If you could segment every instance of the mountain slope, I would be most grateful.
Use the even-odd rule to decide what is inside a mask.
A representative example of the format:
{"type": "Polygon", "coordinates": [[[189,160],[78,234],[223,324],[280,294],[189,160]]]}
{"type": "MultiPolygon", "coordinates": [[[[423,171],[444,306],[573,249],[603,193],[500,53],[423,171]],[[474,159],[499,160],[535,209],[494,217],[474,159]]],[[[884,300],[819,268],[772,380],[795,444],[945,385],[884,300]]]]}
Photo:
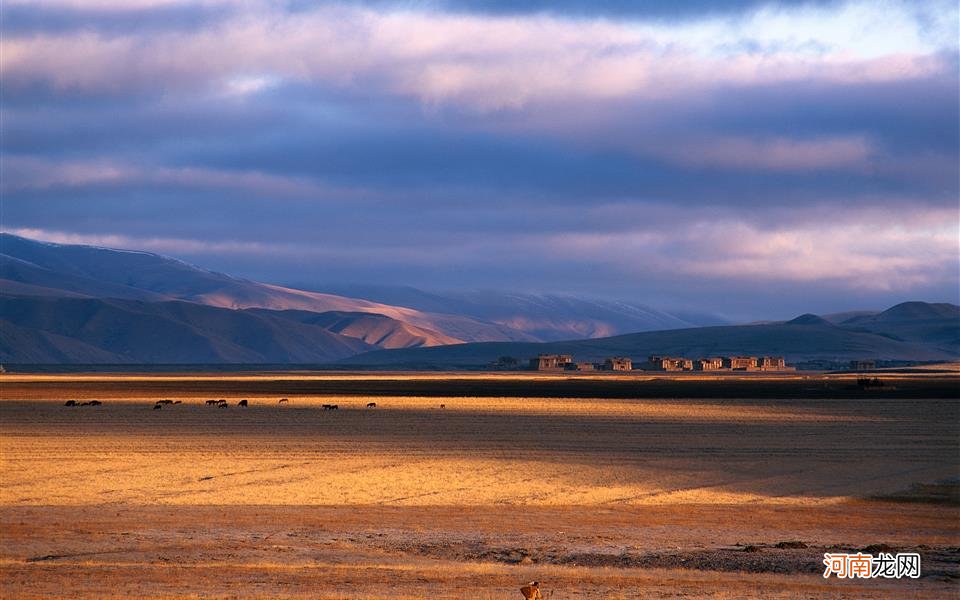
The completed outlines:
{"type": "Polygon", "coordinates": [[[375,313],[405,322],[419,329],[425,340],[421,345],[433,345],[463,341],[528,340],[531,336],[504,326],[454,314],[432,313],[359,299],[289,288],[242,279],[196,267],[174,259],[145,252],[100,248],[89,246],[46,243],[5,233],[0,236],[0,285],[12,292],[25,293],[42,288],[43,295],[55,295],[55,290],[91,297],[158,301],[175,299],[224,308],[264,308],[276,310],[335,311],[375,313]],[[423,332],[428,331],[440,334],[434,337],[423,332]]]}
{"type": "Polygon", "coordinates": [[[366,342],[328,331],[320,326],[297,322],[264,312],[230,310],[184,302],[150,302],[77,298],[47,298],[0,296],[0,313],[3,317],[0,340],[0,362],[17,363],[326,363],[371,349],[366,342]]]}
{"type": "Polygon", "coordinates": [[[361,340],[370,345],[388,349],[432,346],[440,344],[453,344],[460,342],[456,339],[440,333],[420,328],[379,314],[355,312],[332,311],[320,313],[293,310],[277,311],[270,311],[262,309],[247,309],[256,314],[269,313],[275,316],[292,320],[296,322],[316,325],[334,333],[361,340]]]}
{"type": "Polygon", "coordinates": [[[475,318],[496,323],[528,334],[539,341],[554,341],[583,338],[604,337],[618,334],[727,324],[724,320],[713,315],[668,312],[629,302],[594,299],[568,295],[507,293],[491,291],[427,292],[410,287],[390,286],[353,285],[334,287],[332,291],[376,301],[428,311],[463,314],[475,318]]]}
{"type": "MultiPolygon", "coordinates": [[[[711,327],[640,333],[599,339],[538,344],[499,343],[485,344],[466,344],[448,347],[371,352],[342,360],[342,364],[361,365],[429,366],[440,368],[482,366],[504,355],[525,359],[541,353],[572,353],[576,360],[598,361],[611,356],[630,356],[636,361],[644,361],[649,354],[665,354],[691,357],[744,354],[755,355],[784,355],[790,362],[815,360],[842,361],[864,358],[888,360],[951,360],[960,356],[960,344],[938,343],[939,336],[956,337],[960,329],[960,323],[952,319],[941,319],[938,324],[928,323],[924,326],[937,331],[936,340],[917,332],[915,340],[902,340],[860,328],[834,325],[814,315],[804,315],[789,323],[711,327]]],[[[926,323],[925,319],[897,321],[897,326],[907,330],[911,324],[926,323]]]]}
{"type": "Polygon", "coordinates": [[[856,316],[843,321],[840,325],[846,328],[872,332],[899,340],[929,343],[947,349],[960,347],[960,307],[945,303],[933,304],[921,302],[905,302],[877,314],[856,316]]]}

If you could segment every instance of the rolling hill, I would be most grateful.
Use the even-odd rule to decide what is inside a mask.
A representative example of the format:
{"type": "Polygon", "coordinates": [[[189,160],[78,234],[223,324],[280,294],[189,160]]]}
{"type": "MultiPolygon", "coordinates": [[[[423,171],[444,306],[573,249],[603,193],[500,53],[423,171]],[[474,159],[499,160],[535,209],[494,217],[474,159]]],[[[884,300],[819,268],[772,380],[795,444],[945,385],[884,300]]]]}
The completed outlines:
{"type": "Polygon", "coordinates": [[[885,360],[911,360],[920,361],[953,360],[960,356],[960,320],[954,316],[958,308],[953,305],[933,305],[917,302],[908,310],[901,304],[868,320],[857,317],[849,324],[835,325],[815,315],[804,315],[784,323],[709,327],[640,333],[595,339],[535,344],[525,343],[476,343],[445,347],[370,352],[342,360],[343,365],[386,366],[417,368],[470,368],[488,364],[503,355],[524,359],[543,353],[573,354],[576,360],[599,361],[612,356],[626,356],[642,362],[652,353],[692,357],[745,354],[756,355],[783,355],[789,362],[806,361],[843,361],[866,358],[885,360]]]}
{"type": "Polygon", "coordinates": [[[435,345],[468,341],[533,340],[532,336],[505,326],[455,314],[433,313],[354,298],[301,290],[247,280],[200,268],[175,259],[146,252],[100,248],[91,246],[54,244],[2,233],[0,237],[0,289],[7,293],[38,296],[63,296],[158,301],[179,300],[229,309],[258,308],[320,312],[333,311],[375,313],[403,322],[415,328],[415,345],[435,345]]]}
{"type": "Polygon", "coordinates": [[[956,359],[960,354],[960,308],[953,304],[903,303],[881,312],[857,311],[822,316],[806,314],[787,322],[718,326],[709,315],[679,315],[631,304],[566,296],[472,292],[434,294],[410,288],[367,287],[363,298],[289,288],[232,277],[151,253],[39,242],[8,234],[0,234],[0,361],[11,363],[328,363],[356,366],[432,367],[480,367],[504,355],[524,359],[542,353],[571,353],[579,360],[597,361],[620,354],[641,361],[654,352],[694,357],[730,354],[782,354],[790,361],[839,361],[863,359],[930,361],[956,359]],[[654,329],[613,336],[605,335],[625,328],[654,329]]]}
{"type": "MultiPolygon", "coordinates": [[[[554,341],[566,339],[602,337],[631,332],[674,329],[727,323],[714,315],[671,313],[634,303],[552,294],[523,294],[488,291],[469,291],[436,293],[398,286],[334,286],[333,292],[304,290],[248,280],[197,267],[175,259],[141,251],[47,243],[2,232],[0,236],[0,288],[4,293],[31,296],[113,298],[147,301],[179,300],[231,309],[252,308],[322,312],[346,312],[379,314],[402,322],[415,330],[408,336],[390,335],[390,347],[407,337],[413,347],[480,341],[554,341]]],[[[356,324],[350,330],[365,340],[376,336],[375,331],[360,335],[356,324]]],[[[375,330],[383,324],[365,320],[375,330]]]]}
{"type": "Polygon", "coordinates": [[[0,297],[0,362],[11,363],[292,363],[327,363],[374,348],[362,340],[332,332],[319,325],[298,322],[266,311],[230,310],[181,301],[153,302],[113,299],[11,297],[0,297]]]}
{"type": "Polygon", "coordinates": [[[429,292],[406,286],[352,285],[333,287],[331,291],[374,301],[413,308],[424,311],[459,314],[508,327],[528,334],[537,341],[557,341],[569,339],[607,337],[618,334],[730,324],[723,319],[714,315],[660,310],[637,303],[590,298],[570,295],[513,293],[484,290],[429,292]]]}

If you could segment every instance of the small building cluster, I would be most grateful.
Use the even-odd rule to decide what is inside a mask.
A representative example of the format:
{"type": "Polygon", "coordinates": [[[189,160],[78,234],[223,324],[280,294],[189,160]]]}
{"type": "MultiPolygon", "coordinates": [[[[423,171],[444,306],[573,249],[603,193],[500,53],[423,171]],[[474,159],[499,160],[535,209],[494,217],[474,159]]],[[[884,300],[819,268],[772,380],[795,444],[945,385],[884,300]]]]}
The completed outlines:
{"type": "Polygon", "coordinates": [[[725,370],[736,371],[780,371],[787,370],[784,358],[779,356],[754,357],[750,356],[734,356],[702,358],[694,360],[682,357],[672,357],[656,355],[651,355],[643,369],[653,371],[721,371],[725,370]]]}
{"type": "Polygon", "coordinates": [[[613,357],[605,359],[603,363],[579,362],[574,362],[573,356],[564,354],[559,355],[549,354],[543,354],[529,360],[529,366],[530,370],[544,371],[551,370],[592,371],[598,370],[605,371],[629,371],[633,369],[632,359],[625,357],[613,357]]]}
{"type": "MultiPolygon", "coordinates": [[[[694,359],[656,355],[651,355],[645,364],[639,366],[641,370],[667,372],[690,371],[782,371],[793,369],[786,366],[783,356],[756,357],[752,356],[731,356],[694,359]]],[[[633,359],[626,357],[612,357],[605,359],[602,363],[582,362],[575,362],[572,355],[564,354],[542,354],[529,360],[529,369],[537,371],[567,370],[574,371],[634,371],[633,359]]]]}

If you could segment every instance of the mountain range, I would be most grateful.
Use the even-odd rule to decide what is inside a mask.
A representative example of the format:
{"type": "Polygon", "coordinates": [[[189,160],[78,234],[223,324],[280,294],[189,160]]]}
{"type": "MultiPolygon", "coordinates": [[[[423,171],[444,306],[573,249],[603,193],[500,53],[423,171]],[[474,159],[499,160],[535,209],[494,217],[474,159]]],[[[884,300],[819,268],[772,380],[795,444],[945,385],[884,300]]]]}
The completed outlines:
{"type": "Polygon", "coordinates": [[[0,361],[7,363],[331,363],[339,361],[349,365],[458,367],[483,365],[504,354],[522,358],[544,352],[570,352],[587,361],[616,354],[639,358],[653,352],[681,354],[777,353],[794,359],[860,357],[918,360],[950,359],[960,354],[957,307],[951,304],[906,303],[883,312],[859,311],[820,316],[806,315],[791,322],[733,326],[713,315],[662,311],[638,304],[559,295],[518,294],[486,291],[429,292],[407,287],[343,286],[314,291],[258,282],[200,268],[175,259],[146,252],[49,243],[0,233],[0,361]]]}
{"type": "Polygon", "coordinates": [[[855,359],[902,361],[948,361],[960,358],[960,306],[908,301],[876,314],[854,316],[839,323],[833,323],[817,315],[807,314],[786,322],[728,326],[719,326],[639,333],[602,338],[534,344],[513,342],[499,343],[476,343],[432,348],[369,352],[343,360],[342,364],[402,368],[471,368],[489,364],[503,355],[522,359],[542,353],[574,355],[575,360],[598,361],[615,356],[631,357],[635,362],[643,362],[650,354],[662,354],[692,358],[729,355],[781,355],[791,362],[815,362],[837,363],[855,359]]]}

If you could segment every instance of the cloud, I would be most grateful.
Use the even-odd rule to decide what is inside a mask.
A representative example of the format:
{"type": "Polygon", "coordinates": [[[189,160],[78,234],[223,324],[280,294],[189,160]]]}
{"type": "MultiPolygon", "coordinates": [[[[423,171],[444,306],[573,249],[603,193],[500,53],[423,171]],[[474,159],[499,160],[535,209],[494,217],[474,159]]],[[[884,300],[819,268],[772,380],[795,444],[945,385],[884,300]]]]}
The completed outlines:
{"type": "Polygon", "coordinates": [[[862,137],[839,137],[810,140],[797,140],[786,138],[759,139],[729,137],[688,144],[675,144],[663,149],[666,156],[681,163],[697,166],[784,171],[797,171],[863,169],[867,167],[871,153],[871,145],[862,137]]]}
{"type": "Polygon", "coordinates": [[[568,233],[536,239],[529,245],[544,256],[556,256],[575,263],[616,263],[624,273],[654,277],[667,273],[703,278],[757,283],[783,281],[814,284],[828,282],[858,290],[901,291],[920,286],[954,281],[960,236],[954,212],[940,210],[925,214],[922,226],[907,227],[880,214],[854,218],[835,215],[827,225],[816,223],[761,228],[738,219],[696,220],[668,230],[650,229],[612,233],[568,233]]]}
{"type": "Polygon", "coordinates": [[[956,299],[956,207],[960,191],[960,144],[956,6],[942,2],[699,2],[460,2],[455,0],[338,2],[53,0],[43,3],[12,0],[4,4],[2,182],[4,227],[41,237],[154,250],[224,271],[280,283],[350,281],[588,293],[695,307],[720,299],[732,308],[771,317],[769,307],[809,301],[830,311],[915,297],[956,299]]]}
{"type": "Polygon", "coordinates": [[[575,20],[541,14],[501,17],[395,10],[381,12],[352,5],[327,5],[291,14],[256,1],[243,12],[199,30],[158,32],[152,35],[110,35],[90,30],[4,37],[2,63],[8,88],[15,92],[39,85],[56,91],[94,95],[184,89],[229,89],[237,79],[256,72],[261,77],[346,88],[362,85],[386,93],[415,98],[427,106],[451,104],[480,112],[519,108],[529,104],[567,98],[669,97],[722,84],[812,80],[840,83],[901,80],[927,76],[950,68],[907,7],[894,3],[882,17],[863,3],[846,6],[839,14],[805,8],[760,11],[733,26],[720,17],[671,27],[650,23],[621,23],[603,19],[575,20]],[[855,43],[848,34],[852,25],[858,29],[855,43]]]}
{"type": "Polygon", "coordinates": [[[255,171],[242,172],[190,167],[178,168],[124,163],[109,160],[56,162],[39,158],[13,155],[5,157],[2,167],[5,175],[0,192],[8,193],[29,190],[70,189],[93,187],[100,189],[127,185],[148,186],[167,186],[251,193],[269,196],[320,199],[334,195],[340,198],[356,198],[362,196],[361,191],[327,186],[305,178],[273,175],[255,171]]]}

